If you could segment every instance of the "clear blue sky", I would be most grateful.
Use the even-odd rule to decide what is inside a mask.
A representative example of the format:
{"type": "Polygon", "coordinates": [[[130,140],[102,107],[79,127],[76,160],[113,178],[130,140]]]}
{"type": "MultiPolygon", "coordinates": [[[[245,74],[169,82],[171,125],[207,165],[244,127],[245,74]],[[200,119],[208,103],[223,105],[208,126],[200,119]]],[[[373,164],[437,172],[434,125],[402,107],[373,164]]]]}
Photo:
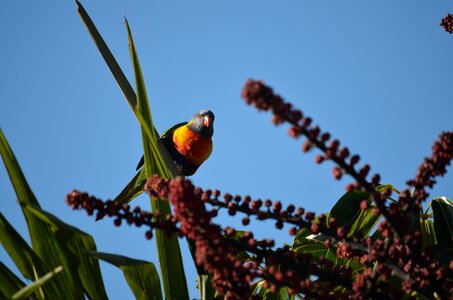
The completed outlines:
{"type": "MultiPolygon", "coordinates": [[[[208,108],[216,113],[213,155],[192,179],[197,186],[272,199],[305,207],[318,213],[327,212],[342,194],[349,177],[337,182],[332,179],[330,162],[319,167],[312,162],[316,153],[301,154],[299,144],[286,135],[287,127],[275,128],[270,122],[271,117],[245,105],[239,95],[246,78],[262,79],[321,126],[371,165],[372,171],[380,173],[384,182],[403,189],[406,180],[413,177],[422,158],[430,154],[432,144],[441,130],[453,130],[453,87],[451,83],[453,64],[453,37],[439,28],[438,23],[453,7],[450,1],[277,1],[82,1],[129,78],[133,80],[123,16],[128,16],[141,61],[157,129],[161,132],[175,123],[187,120],[200,109],[208,108]]],[[[0,11],[0,125],[11,145],[33,190],[45,209],[94,236],[99,250],[157,262],[153,241],[145,241],[142,230],[113,227],[110,220],[96,223],[82,212],[72,211],[64,202],[65,194],[76,188],[105,199],[116,195],[134,174],[134,170],[142,151],[139,127],[122,94],[76,13],[74,1],[6,1],[0,11]]],[[[0,210],[23,235],[27,236],[26,226],[5,170],[0,166],[0,210]]],[[[120,270],[101,263],[110,299],[128,299],[132,297],[120,270]]],[[[271,230],[272,226],[251,221],[251,228],[261,236],[289,242],[285,230],[281,233],[271,230]]],[[[450,168],[451,173],[440,180],[431,195],[453,197],[453,172],[450,168]]],[[[191,296],[197,297],[194,268],[182,241],[191,296]]],[[[239,226],[241,220],[221,216],[220,223],[239,226]]],[[[2,248],[0,259],[15,270],[2,248]]],[[[150,207],[144,196],[135,202],[143,207],[150,207]]]]}

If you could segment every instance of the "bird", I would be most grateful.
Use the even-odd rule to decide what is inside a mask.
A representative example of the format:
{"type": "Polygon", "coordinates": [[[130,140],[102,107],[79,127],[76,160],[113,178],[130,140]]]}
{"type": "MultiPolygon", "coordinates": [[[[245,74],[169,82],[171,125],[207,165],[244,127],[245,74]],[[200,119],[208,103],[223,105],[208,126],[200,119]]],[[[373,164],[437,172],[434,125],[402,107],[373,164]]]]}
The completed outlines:
{"type": "MultiPolygon", "coordinates": [[[[211,153],[213,148],[212,141],[214,130],[213,126],[215,117],[213,113],[209,110],[202,110],[194,115],[190,121],[176,124],[162,134],[159,139],[165,146],[174,161],[181,176],[190,176],[194,174],[202,163],[207,160],[211,153]]],[[[145,164],[143,155],[136,169],[138,170],[145,164]]]]}
{"type": "MultiPolygon", "coordinates": [[[[173,126],[163,133],[158,139],[165,146],[174,162],[180,176],[192,176],[204,162],[208,159],[212,152],[213,148],[212,138],[214,131],[214,121],[215,117],[212,111],[205,109],[195,114],[189,122],[182,122],[173,126]]],[[[138,172],[128,184],[113,201],[124,203],[129,202],[141,193],[146,182],[146,173],[143,167],[144,163],[144,157],[142,156],[136,168],[138,172]]]]}

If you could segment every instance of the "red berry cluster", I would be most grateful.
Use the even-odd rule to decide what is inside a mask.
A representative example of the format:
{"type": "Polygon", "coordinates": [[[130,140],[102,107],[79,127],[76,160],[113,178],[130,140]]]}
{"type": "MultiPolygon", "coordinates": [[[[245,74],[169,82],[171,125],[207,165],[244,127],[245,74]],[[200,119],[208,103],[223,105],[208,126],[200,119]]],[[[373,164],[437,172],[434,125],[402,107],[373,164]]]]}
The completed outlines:
{"type": "MultiPolygon", "coordinates": [[[[219,209],[226,209],[230,216],[234,216],[239,212],[246,215],[242,220],[242,224],[246,226],[250,224],[250,217],[255,216],[257,220],[274,220],[276,229],[282,229],[285,223],[291,225],[290,232],[294,233],[303,228],[311,229],[311,223],[315,218],[315,214],[306,210],[301,207],[296,208],[293,204],[289,204],[285,209],[280,201],[273,201],[269,199],[264,200],[258,199],[254,200],[248,195],[243,197],[239,195],[234,196],[228,193],[221,195],[220,190],[203,190],[197,187],[196,192],[197,201],[211,205],[214,209],[210,213],[210,217],[215,217],[219,209]]],[[[167,198],[170,190],[169,181],[161,178],[154,174],[145,185],[145,191],[155,196],[163,198],[167,198]]]]}
{"type": "Polygon", "coordinates": [[[344,173],[349,174],[357,181],[345,187],[349,191],[359,188],[361,188],[370,194],[381,212],[384,216],[388,217],[388,213],[385,204],[385,200],[379,194],[375,193],[375,187],[379,186],[380,178],[380,174],[374,174],[371,178],[371,183],[367,181],[367,177],[370,171],[370,167],[367,163],[357,169],[356,167],[360,159],[359,155],[351,155],[348,147],[342,147],[338,139],[331,140],[331,136],[328,132],[322,133],[318,126],[312,126],[312,119],[308,117],[304,117],[301,111],[293,108],[291,104],[284,101],[282,97],[274,93],[271,87],[269,87],[263,82],[249,79],[246,83],[242,91],[242,97],[248,104],[254,106],[260,110],[271,110],[274,116],[274,121],[279,120],[275,124],[287,122],[293,126],[289,130],[289,136],[297,138],[303,135],[308,139],[302,144],[302,151],[306,152],[314,147],[319,149],[324,153],[315,157],[317,164],[330,159],[336,164],[332,171],[335,179],[341,179],[344,173]]]}
{"type": "Polygon", "coordinates": [[[203,202],[196,197],[194,186],[188,181],[179,177],[169,183],[169,190],[168,199],[173,204],[175,217],[181,222],[181,233],[191,240],[195,242],[196,248],[195,256],[197,265],[201,266],[209,273],[213,275],[212,282],[215,289],[221,293],[226,295],[230,298],[238,298],[237,295],[242,295],[248,292],[249,288],[249,284],[254,278],[254,273],[250,270],[244,267],[242,262],[234,255],[230,255],[231,248],[224,236],[221,227],[210,222],[215,213],[207,211],[203,202]]]}
{"type": "Polygon", "coordinates": [[[451,14],[449,14],[441,20],[440,25],[440,26],[444,28],[444,30],[450,33],[451,35],[453,32],[453,15],[451,14]]]}
{"type": "Polygon", "coordinates": [[[330,134],[326,132],[322,132],[319,126],[312,125],[312,118],[303,116],[305,115],[299,110],[294,108],[280,96],[275,94],[272,89],[264,84],[264,82],[249,79],[246,83],[242,91],[242,97],[247,104],[255,106],[258,110],[272,111],[273,115],[273,123],[277,125],[286,122],[292,125],[287,133],[292,137],[297,138],[303,135],[308,139],[302,145],[302,152],[308,152],[311,148],[316,147],[324,153],[315,157],[316,163],[321,163],[326,160],[331,160],[337,165],[333,169],[334,178],[338,180],[341,179],[343,174],[346,173],[353,177],[357,182],[352,185],[348,185],[347,189],[360,187],[370,193],[375,189],[373,188],[379,184],[380,178],[378,174],[373,175],[370,184],[366,179],[370,170],[370,166],[366,164],[357,169],[356,166],[361,158],[357,155],[351,155],[348,147],[342,147],[339,141],[335,139],[331,140],[330,134]]]}
{"type": "Polygon", "coordinates": [[[453,283],[446,277],[442,278],[437,274],[446,274],[447,269],[441,265],[433,258],[431,249],[426,249],[423,251],[421,231],[406,232],[404,236],[404,241],[400,239],[396,236],[388,223],[385,221],[379,224],[378,231],[381,237],[377,239],[367,238],[366,243],[368,247],[368,254],[362,256],[361,262],[381,268],[379,271],[375,270],[368,274],[365,272],[361,274],[361,280],[355,279],[366,284],[361,285],[356,285],[355,288],[360,288],[360,294],[365,295],[370,295],[370,288],[373,284],[373,280],[379,278],[380,285],[374,285],[374,289],[382,288],[385,281],[391,285],[388,281],[390,275],[394,275],[398,277],[403,281],[404,291],[408,294],[414,291],[424,295],[430,299],[435,291],[441,299],[447,299],[449,293],[453,292],[453,283]]]}
{"type": "Polygon", "coordinates": [[[165,229],[168,233],[177,232],[176,221],[175,219],[168,217],[162,217],[161,213],[157,211],[153,213],[141,210],[139,206],[131,209],[129,205],[124,203],[115,202],[111,200],[103,201],[84,192],[74,190],[66,196],[66,203],[74,209],[82,209],[86,211],[89,216],[96,214],[96,219],[98,220],[106,216],[114,218],[114,225],[119,226],[124,222],[129,225],[134,225],[137,227],[145,226],[149,228],[145,234],[146,238],[149,239],[153,236],[152,230],[155,228],[165,229]]]}
{"type": "MultiPolygon", "coordinates": [[[[446,172],[446,168],[450,163],[453,158],[453,132],[442,132],[432,148],[432,156],[425,158],[423,162],[419,167],[418,171],[414,179],[407,181],[408,186],[415,188],[411,194],[408,189],[403,190],[399,195],[398,202],[391,204],[388,216],[389,221],[394,221],[394,228],[398,233],[401,238],[407,233],[411,233],[410,229],[414,228],[413,224],[417,224],[421,208],[421,204],[429,195],[425,188],[427,187],[432,188],[436,182],[434,178],[438,176],[443,176],[446,172]]],[[[417,247],[412,250],[417,252],[417,247]]]]}
{"type": "Polygon", "coordinates": [[[430,195],[425,191],[425,187],[432,188],[436,181],[433,179],[438,176],[444,176],[446,172],[446,168],[450,163],[453,158],[453,131],[449,132],[443,132],[439,135],[439,139],[434,144],[432,148],[432,157],[426,157],[423,162],[419,167],[417,174],[414,179],[407,182],[408,185],[414,187],[414,198],[420,203],[425,200],[430,195]]]}
{"type": "MultiPolygon", "coordinates": [[[[104,202],[87,194],[74,191],[67,196],[67,202],[75,209],[85,209],[90,214],[97,213],[115,218],[115,225],[120,226],[123,220],[130,224],[149,226],[146,236],[150,238],[154,228],[165,229],[169,232],[178,232],[179,236],[185,236],[194,242],[196,262],[201,268],[211,275],[213,285],[218,292],[226,295],[228,299],[243,299],[250,295],[250,284],[259,277],[265,280],[264,287],[276,292],[281,285],[287,287],[289,293],[301,293],[312,298],[325,299],[349,297],[355,299],[364,299],[371,296],[379,297],[385,295],[396,299],[402,297],[401,291],[394,289],[389,277],[396,275],[404,281],[405,292],[415,291],[428,295],[441,287],[445,289],[443,296],[452,288],[452,283],[440,275],[445,274],[448,270],[441,266],[428,254],[419,252],[415,253],[410,248],[422,248],[420,232],[406,233],[404,243],[395,234],[387,222],[380,223],[377,232],[380,238],[368,238],[364,240],[359,237],[347,238],[348,227],[336,227],[336,221],[331,219],[327,227],[325,215],[318,216],[289,204],[284,210],[280,201],[264,201],[226,194],[221,197],[219,191],[203,190],[195,187],[187,180],[179,178],[170,181],[154,176],[147,181],[146,188],[149,193],[162,198],[168,198],[174,208],[174,216],[163,216],[142,211],[138,208],[130,210],[128,205],[120,204],[109,201],[104,202]],[[324,243],[325,247],[332,250],[340,260],[361,262],[365,269],[353,276],[348,266],[340,266],[325,258],[312,257],[294,248],[287,246],[273,250],[274,240],[256,240],[251,232],[239,233],[231,227],[222,228],[213,221],[219,209],[227,209],[231,216],[239,212],[255,217],[259,220],[274,219],[279,230],[285,222],[294,226],[289,231],[294,233],[303,228],[309,228],[313,234],[323,233],[327,238],[324,243]],[[248,258],[245,264],[238,253],[247,253],[248,258]],[[341,293],[335,287],[339,285],[345,287],[341,293]],[[214,208],[208,211],[206,204],[210,205],[214,208]],[[312,275],[316,276],[317,280],[313,282],[312,275]]],[[[369,205],[364,205],[363,209],[369,209],[369,205]]]]}
{"type": "Polygon", "coordinates": [[[238,211],[250,216],[254,215],[258,220],[271,219],[276,220],[276,228],[281,229],[284,223],[294,225],[289,231],[294,233],[301,228],[310,228],[313,233],[318,233],[321,227],[330,232],[335,232],[313,222],[325,223],[325,215],[316,218],[315,214],[289,204],[284,210],[280,201],[253,200],[248,196],[243,197],[224,194],[221,201],[219,191],[203,190],[194,187],[190,182],[179,177],[170,181],[152,175],[145,187],[146,191],[155,196],[169,199],[174,208],[174,216],[162,216],[159,212],[155,213],[146,212],[137,207],[131,210],[129,206],[109,200],[103,201],[85,193],[74,191],[67,195],[66,202],[74,209],[85,209],[89,215],[97,214],[97,218],[106,216],[114,218],[115,227],[124,223],[147,227],[146,239],[152,238],[152,230],[156,228],[165,229],[168,233],[177,232],[180,237],[185,236],[196,243],[196,263],[212,275],[212,282],[217,291],[226,295],[228,299],[242,299],[250,293],[250,284],[258,277],[266,280],[265,286],[272,290],[276,290],[281,286],[288,286],[290,294],[298,292],[317,297],[327,292],[320,293],[313,289],[318,283],[312,285],[310,277],[313,274],[328,283],[336,282],[347,287],[351,287],[350,270],[346,267],[341,270],[329,261],[314,259],[309,255],[294,252],[289,246],[273,250],[275,242],[270,239],[256,240],[251,232],[239,234],[231,227],[222,228],[211,220],[217,215],[218,209],[227,209],[232,216],[238,211]],[[244,264],[237,254],[244,251],[250,255],[248,262],[244,264]],[[337,278],[332,274],[347,273],[346,278],[337,278]],[[209,204],[215,208],[208,211],[205,204],[209,204]],[[286,272],[275,271],[282,269],[286,272]]]}
{"type": "Polygon", "coordinates": [[[212,276],[212,282],[216,290],[230,299],[242,299],[250,293],[250,285],[256,277],[265,278],[268,288],[275,291],[281,286],[287,286],[290,293],[302,292],[306,294],[317,295],[321,294],[310,289],[310,275],[315,275],[322,281],[339,284],[349,287],[353,285],[349,277],[336,277],[331,269],[336,267],[336,273],[350,273],[347,267],[340,269],[329,261],[314,259],[309,255],[296,252],[288,246],[274,250],[270,249],[274,246],[274,240],[256,240],[251,232],[246,232],[238,236],[238,232],[230,227],[222,228],[211,220],[217,215],[217,209],[222,208],[228,209],[230,215],[234,215],[238,211],[251,215],[255,215],[259,220],[270,219],[277,219],[276,227],[281,228],[285,222],[298,226],[292,229],[303,227],[307,228],[315,218],[314,213],[306,212],[301,208],[297,209],[291,204],[284,211],[280,202],[252,200],[247,195],[242,202],[242,197],[225,194],[223,200],[219,200],[220,192],[195,188],[190,181],[179,177],[170,181],[163,180],[156,176],[149,178],[147,185],[148,192],[168,198],[174,208],[174,215],[180,224],[180,233],[196,243],[196,263],[212,276]],[[250,255],[246,264],[242,261],[237,254],[244,251],[250,255]],[[209,211],[204,204],[210,204],[215,208],[209,211]],[[267,210],[259,210],[263,206],[267,210]]]}
{"type": "MultiPolygon", "coordinates": [[[[364,165],[356,171],[355,166],[359,160],[359,155],[350,156],[349,150],[345,147],[341,148],[338,140],[330,141],[330,134],[321,132],[319,126],[312,126],[312,118],[303,117],[302,112],[294,109],[272,90],[261,81],[247,80],[241,95],[247,103],[256,107],[260,110],[270,110],[274,115],[273,120],[276,125],[286,122],[292,125],[289,131],[289,135],[296,138],[302,135],[308,139],[303,144],[302,149],[305,153],[315,146],[324,153],[315,157],[317,164],[330,158],[336,165],[332,171],[335,179],[340,179],[345,172],[350,175],[357,181],[347,186],[348,191],[359,187],[368,192],[376,204],[378,212],[384,215],[387,221],[381,224],[382,228],[378,230],[385,239],[386,243],[378,241],[367,245],[368,249],[367,253],[353,255],[352,247],[353,243],[339,243],[337,249],[337,256],[345,258],[354,257],[363,262],[371,263],[379,258],[382,270],[391,270],[396,267],[400,268],[401,274],[410,274],[409,278],[417,278],[416,282],[406,283],[406,287],[423,294],[429,295],[434,290],[439,289],[439,278],[431,277],[421,278],[420,274],[426,274],[426,269],[433,273],[442,273],[446,270],[424,252],[421,244],[422,236],[416,225],[419,221],[420,202],[429,196],[423,189],[427,186],[431,187],[435,182],[433,178],[444,175],[453,155],[452,132],[443,132],[433,147],[433,156],[426,159],[420,167],[416,178],[407,184],[416,188],[413,197],[407,189],[400,193],[398,201],[387,206],[386,201],[392,191],[388,189],[380,193],[375,191],[375,187],[379,184],[380,176],[376,173],[369,184],[366,178],[370,170],[369,165],[364,165]]],[[[380,277],[382,272],[363,272],[358,278],[354,285],[357,295],[361,295],[360,287],[368,287],[364,295],[373,295],[374,291],[368,288],[383,290],[383,282],[380,277]]],[[[452,285],[443,279],[443,284],[449,291],[452,285]]],[[[312,224],[312,231],[319,231],[317,224],[312,224]]],[[[343,228],[338,228],[337,235],[344,234],[343,228]]],[[[360,245],[354,244],[360,249],[360,245]]]]}

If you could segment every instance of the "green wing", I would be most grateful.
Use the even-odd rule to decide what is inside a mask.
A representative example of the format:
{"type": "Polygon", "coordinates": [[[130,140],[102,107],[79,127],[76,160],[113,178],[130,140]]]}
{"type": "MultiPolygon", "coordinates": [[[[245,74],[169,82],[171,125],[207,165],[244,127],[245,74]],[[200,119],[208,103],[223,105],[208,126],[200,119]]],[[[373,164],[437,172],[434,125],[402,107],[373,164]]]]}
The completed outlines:
{"type": "MultiPolygon", "coordinates": [[[[163,140],[172,134],[172,133],[175,129],[185,125],[188,123],[186,122],[183,122],[179,123],[166,130],[159,138],[159,140],[163,140]]],[[[144,156],[142,156],[136,168],[137,172],[144,164],[144,156]]]]}
{"type": "Polygon", "coordinates": [[[180,123],[179,123],[166,130],[164,133],[162,133],[159,139],[164,139],[168,136],[171,135],[172,132],[176,129],[187,124],[189,122],[182,122],[180,123]]]}

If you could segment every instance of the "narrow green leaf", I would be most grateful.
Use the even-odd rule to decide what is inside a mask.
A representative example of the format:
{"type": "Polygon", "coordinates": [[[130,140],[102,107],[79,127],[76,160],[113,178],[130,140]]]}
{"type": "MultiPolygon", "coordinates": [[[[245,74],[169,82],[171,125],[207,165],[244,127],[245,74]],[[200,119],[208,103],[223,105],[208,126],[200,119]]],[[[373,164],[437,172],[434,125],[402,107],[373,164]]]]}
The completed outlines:
{"type": "Polygon", "coordinates": [[[252,295],[258,296],[262,288],[261,288],[264,282],[264,280],[259,280],[250,285],[250,292],[252,296],[254,296],[252,295]]]}
{"type": "Polygon", "coordinates": [[[7,171],[14,189],[18,198],[22,201],[26,201],[33,204],[38,205],[39,204],[27,182],[24,175],[21,170],[17,161],[1,129],[0,130],[0,152],[7,171]]]}
{"type": "Polygon", "coordinates": [[[142,261],[119,255],[97,252],[91,252],[90,255],[97,258],[105,261],[116,266],[122,270],[128,284],[136,299],[162,299],[162,296],[159,277],[155,267],[151,262],[142,261]]]}
{"type": "Polygon", "coordinates": [[[16,266],[24,277],[30,280],[34,280],[34,268],[40,270],[40,271],[44,270],[43,263],[39,257],[35,254],[31,248],[27,243],[20,235],[11,225],[0,212],[0,242],[13,261],[16,266]]]}
{"type": "Polygon", "coordinates": [[[288,289],[285,287],[280,287],[278,292],[279,296],[279,299],[284,300],[289,299],[290,297],[289,292],[288,294],[288,289]]]}
{"type": "Polygon", "coordinates": [[[360,210],[360,212],[356,219],[355,217],[350,230],[348,234],[349,237],[353,236],[358,233],[359,233],[362,238],[366,238],[372,230],[382,216],[381,214],[375,214],[374,212],[374,208],[372,207],[365,210],[360,210]]]}
{"type": "Polygon", "coordinates": [[[423,250],[424,248],[433,246],[437,244],[436,236],[433,222],[422,215],[420,217],[420,228],[422,233],[423,239],[423,250]]]}
{"type": "Polygon", "coordinates": [[[210,300],[215,298],[216,291],[215,290],[212,286],[210,276],[208,275],[199,275],[197,280],[198,282],[200,297],[201,300],[210,300]]]}
{"type": "Polygon", "coordinates": [[[264,293],[264,295],[262,299],[265,300],[279,300],[278,295],[278,294],[271,292],[273,291],[267,290],[264,293]]]}
{"type": "Polygon", "coordinates": [[[63,270],[63,266],[58,266],[58,267],[48,273],[42,277],[30,284],[24,287],[17,292],[12,297],[13,300],[19,300],[26,299],[33,294],[36,290],[42,286],[55,276],[57,274],[63,270]]]}
{"type": "MultiPolygon", "coordinates": [[[[211,299],[215,299],[216,295],[216,291],[215,290],[212,286],[211,281],[212,276],[207,272],[205,271],[203,267],[196,264],[195,265],[198,276],[197,279],[197,284],[198,282],[197,288],[199,289],[200,297],[202,300],[211,299]]],[[[195,263],[196,260],[196,246],[194,241],[188,240],[187,240],[189,248],[192,258],[195,263]]]]}
{"type": "Polygon", "coordinates": [[[384,237],[382,236],[380,231],[377,230],[371,235],[371,239],[374,240],[384,240],[384,237]]]}
{"type": "Polygon", "coordinates": [[[263,298],[267,290],[263,287],[265,280],[260,280],[255,283],[257,284],[253,294],[254,295],[258,297],[263,298]]]}
{"type": "Polygon", "coordinates": [[[24,287],[26,285],[17,276],[0,261],[0,292],[4,295],[9,298],[14,294],[20,289],[24,287]]]}
{"type": "MultiPolygon", "coordinates": [[[[47,225],[26,210],[22,209],[24,215],[26,220],[32,244],[33,251],[38,255],[48,268],[55,268],[61,264],[64,268],[64,272],[55,279],[55,285],[47,285],[43,288],[50,298],[59,298],[59,295],[65,295],[65,299],[84,299],[83,290],[74,279],[72,270],[69,262],[64,252],[59,245],[55,237],[50,230],[47,225]],[[51,290],[46,287],[54,287],[51,290]],[[57,285],[58,289],[54,288],[57,285]],[[55,294],[56,291],[60,294],[55,294]]],[[[31,204],[40,207],[38,202],[27,182],[23,173],[3,133],[0,128],[0,153],[19,201],[27,204],[31,204]]],[[[37,273],[41,276],[44,274],[37,273]]]]}
{"type": "MultiPolygon", "coordinates": [[[[100,34],[92,20],[80,2],[76,0],[76,2],[78,13],[91,36],[94,42],[121,89],[133,112],[142,126],[146,123],[143,118],[138,112],[137,105],[137,97],[131,85],[125,76],[124,73],[118,64],[104,40],[100,34]]],[[[158,141],[157,146],[162,157],[165,161],[166,165],[173,177],[179,175],[176,167],[168,151],[162,143],[158,141]]],[[[158,137],[159,135],[154,127],[149,128],[145,127],[144,129],[147,133],[148,136],[153,136],[158,137]]]]}
{"type": "Polygon", "coordinates": [[[301,240],[312,234],[310,229],[306,228],[303,228],[298,231],[297,232],[294,238],[292,248],[296,248],[300,240],[301,240]]]}
{"type": "MultiPolygon", "coordinates": [[[[0,212],[0,242],[13,261],[16,266],[24,277],[30,280],[35,280],[40,276],[44,276],[49,268],[45,264],[20,235],[10,224],[0,212]]],[[[46,286],[44,290],[42,290],[40,294],[41,298],[45,298],[45,295],[57,297],[60,295],[60,290],[56,286],[51,284],[46,286]]],[[[16,289],[14,293],[18,290],[16,289]]]]}
{"type": "Polygon", "coordinates": [[[136,84],[138,107],[138,115],[144,118],[142,123],[141,121],[142,129],[143,142],[145,151],[144,155],[145,159],[145,165],[148,177],[155,173],[156,173],[163,177],[168,178],[171,176],[166,165],[157,149],[157,143],[156,141],[158,136],[151,128],[153,127],[153,123],[144,80],[135,46],[129,25],[126,19],[126,25],[129,38],[129,46],[134,72],[136,84]],[[151,136],[145,133],[150,131],[151,136]]]}
{"type": "Polygon", "coordinates": [[[306,253],[311,255],[315,258],[319,258],[322,257],[327,258],[333,261],[335,261],[336,257],[335,256],[330,249],[325,246],[324,242],[319,241],[315,239],[310,239],[304,238],[299,240],[297,247],[293,250],[296,252],[306,253]]]}
{"type": "Polygon", "coordinates": [[[377,223],[378,223],[382,216],[382,214],[376,214],[374,208],[371,208],[364,211],[365,216],[363,219],[363,221],[358,228],[360,232],[363,237],[367,237],[371,232],[377,223]]]}
{"type": "MultiPolygon", "coordinates": [[[[139,61],[134,42],[128,22],[126,21],[126,25],[128,33],[130,53],[134,70],[136,84],[138,107],[138,115],[143,117],[142,128],[142,135],[144,150],[145,167],[147,178],[153,174],[157,174],[162,177],[166,178],[170,178],[171,174],[158,149],[156,139],[156,135],[149,136],[146,132],[153,128],[153,124],[144,81],[139,61]]],[[[184,269],[177,236],[174,234],[168,237],[166,233],[161,230],[156,230],[156,239],[160,266],[166,299],[188,299],[188,293],[184,269]]],[[[151,204],[153,211],[159,211],[164,215],[171,214],[170,207],[168,201],[163,201],[159,199],[151,199],[151,204]]]]}
{"type": "Polygon", "coordinates": [[[391,184],[380,184],[382,185],[378,185],[375,189],[378,193],[380,193],[386,190],[386,189],[390,189],[394,192],[399,193],[397,194],[401,193],[391,184]]]}
{"type": "Polygon", "coordinates": [[[335,218],[337,224],[340,226],[352,223],[356,217],[360,214],[360,202],[369,198],[368,194],[362,191],[356,190],[357,191],[348,192],[343,195],[336,203],[333,207],[330,213],[330,218],[335,218]]]}
{"type": "Polygon", "coordinates": [[[453,234],[453,204],[450,200],[445,197],[440,197],[432,200],[432,205],[434,221],[434,227],[436,235],[437,241],[440,244],[448,247],[453,249],[453,240],[452,242],[453,234]]]}
{"type": "Polygon", "coordinates": [[[91,19],[86,11],[80,2],[76,0],[77,9],[80,16],[83,22],[90,34],[99,51],[104,59],[126,98],[132,110],[135,112],[137,104],[136,97],[133,89],[113,55],[91,19]]]}
{"type": "Polygon", "coordinates": [[[74,270],[77,270],[80,280],[85,291],[90,299],[108,299],[104,285],[99,264],[97,260],[87,255],[88,252],[97,251],[95,242],[92,236],[82,231],[77,228],[65,223],[55,216],[33,205],[24,205],[25,209],[50,226],[62,248],[69,258],[69,261],[74,270]]]}
{"type": "Polygon", "coordinates": [[[310,254],[314,258],[318,258],[323,257],[331,261],[339,266],[349,265],[354,273],[364,268],[357,259],[341,259],[336,256],[336,247],[331,246],[330,249],[326,247],[323,241],[320,241],[315,238],[304,238],[297,241],[296,248],[293,248],[295,252],[299,253],[303,253],[310,254]]]}
{"type": "Polygon", "coordinates": [[[263,299],[268,300],[286,300],[290,299],[290,296],[286,287],[280,287],[276,293],[273,292],[267,289],[264,295],[263,299]]]}

